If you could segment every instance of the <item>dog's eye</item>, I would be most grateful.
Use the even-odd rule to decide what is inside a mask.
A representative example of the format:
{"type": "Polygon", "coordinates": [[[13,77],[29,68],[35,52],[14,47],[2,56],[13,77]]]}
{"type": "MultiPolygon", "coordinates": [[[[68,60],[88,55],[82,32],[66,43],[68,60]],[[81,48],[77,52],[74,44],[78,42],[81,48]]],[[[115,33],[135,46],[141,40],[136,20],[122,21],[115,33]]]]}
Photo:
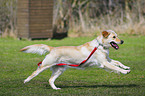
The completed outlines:
{"type": "Polygon", "coordinates": [[[113,36],[113,38],[116,38],[116,36],[113,36]]]}

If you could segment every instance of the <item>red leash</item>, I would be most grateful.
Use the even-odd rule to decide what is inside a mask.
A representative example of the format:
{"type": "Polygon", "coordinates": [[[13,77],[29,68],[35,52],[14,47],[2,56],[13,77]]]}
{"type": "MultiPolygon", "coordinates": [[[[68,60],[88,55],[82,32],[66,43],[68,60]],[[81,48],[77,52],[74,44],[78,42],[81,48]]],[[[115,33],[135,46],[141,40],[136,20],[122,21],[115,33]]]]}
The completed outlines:
{"type": "MultiPolygon", "coordinates": [[[[83,64],[89,60],[89,59],[97,49],[97,47],[95,47],[88,57],[88,58],[84,60],[79,64],[69,64],[63,63],[55,64],[58,66],[69,65],[67,66],[77,67],[83,64]]],[[[40,66],[42,62],[42,61],[37,64],[39,66],[40,66]]]]}

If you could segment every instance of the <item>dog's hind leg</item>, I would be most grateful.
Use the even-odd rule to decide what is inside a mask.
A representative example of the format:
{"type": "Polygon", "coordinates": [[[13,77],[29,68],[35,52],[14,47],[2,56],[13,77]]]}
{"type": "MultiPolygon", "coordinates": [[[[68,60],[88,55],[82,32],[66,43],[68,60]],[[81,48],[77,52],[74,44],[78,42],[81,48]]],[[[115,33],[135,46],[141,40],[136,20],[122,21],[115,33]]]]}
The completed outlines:
{"type": "Polygon", "coordinates": [[[30,75],[26,80],[25,78],[24,83],[28,82],[40,73],[48,68],[49,68],[54,65],[48,65],[50,66],[41,67],[43,66],[38,67],[37,70],[32,73],[32,75],[30,75]]]}
{"type": "Polygon", "coordinates": [[[60,89],[62,88],[57,88],[54,83],[57,78],[64,72],[66,68],[63,66],[53,66],[52,69],[53,72],[50,79],[49,78],[49,83],[52,88],[56,90],[60,89]]]}
{"type": "Polygon", "coordinates": [[[54,59],[55,60],[54,58],[56,58],[50,54],[46,56],[42,63],[37,69],[37,70],[32,73],[32,75],[30,75],[26,80],[25,78],[24,83],[28,82],[33,78],[43,71],[55,65],[54,61],[55,63],[54,59]]]}

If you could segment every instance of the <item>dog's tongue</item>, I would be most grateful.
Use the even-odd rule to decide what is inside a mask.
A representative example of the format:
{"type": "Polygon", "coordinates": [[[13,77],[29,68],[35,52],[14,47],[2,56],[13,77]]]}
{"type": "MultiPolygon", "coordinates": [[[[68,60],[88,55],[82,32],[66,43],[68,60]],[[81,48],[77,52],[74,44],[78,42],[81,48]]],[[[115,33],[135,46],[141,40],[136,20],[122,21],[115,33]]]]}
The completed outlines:
{"type": "Polygon", "coordinates": [[[113,43],[112,45],[117,49],[119,49],[119,46],[118,45],[113,43]]]}
{"type": "Polygon", "coordinates": [[[111,46],[115,49],[118,50],[119,48],[119,46],[114,42],[110,42],[111,46]]]}

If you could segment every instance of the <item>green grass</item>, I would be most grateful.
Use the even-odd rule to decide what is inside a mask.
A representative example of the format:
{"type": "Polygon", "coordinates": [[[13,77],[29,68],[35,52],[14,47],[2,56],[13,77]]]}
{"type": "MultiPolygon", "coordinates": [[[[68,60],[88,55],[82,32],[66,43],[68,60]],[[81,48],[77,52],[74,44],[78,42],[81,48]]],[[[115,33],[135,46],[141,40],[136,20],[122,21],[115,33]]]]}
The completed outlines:
{"type": "Polygon", "coordinates": [[[23,40],[21,41],[8,38],[4,39],[5,38],[0,38],[0,96],[56,96],[61,96],[59,95],[66,96],[72,95],[75,96],[96,96],[94,95],[101,96],[145,96],[145,37],[143,36],[138,37],[138,36],[131,37],[123,36],[125,37],[120,37],[126,42],[122,45],[120,45],[120,49],[118,50],[117,51],[111,48],[110,53],[110,57],[123,63],[123,64],[131,67],[131,73],[126,75],[121,74],[119,75],[115,73],[111,73],[107,72],[102,69],[94,68],[88,68],[85,70],[70,69],[65,71],[56,81],[55,83],[57,87],[61,87],[63,89],[57,91],[52,89],[49,85],[48,83],[48,79],[50,78],[52,72],[48,69],[43,72],[29,82],[25,84],[24,85],[23,80],[27,78],[32,72],[36,70],[37,66],[36,64],[40,61],[45,57],[45,55],[41,56],[40,56],[36,54],[28,54],[20,52],[18,51],[22,48],[28,45],[35,44],[41,44],[39,43],[46,44],[52,46],[64,46],[62,45],[68,46],[72,45],[76,46],[84,43],[94,39],[94,37],[67,38],[60,40],[53,40],[49,41],[43,40],[37,41],[39,40],[31,41],[23,40]]]}

